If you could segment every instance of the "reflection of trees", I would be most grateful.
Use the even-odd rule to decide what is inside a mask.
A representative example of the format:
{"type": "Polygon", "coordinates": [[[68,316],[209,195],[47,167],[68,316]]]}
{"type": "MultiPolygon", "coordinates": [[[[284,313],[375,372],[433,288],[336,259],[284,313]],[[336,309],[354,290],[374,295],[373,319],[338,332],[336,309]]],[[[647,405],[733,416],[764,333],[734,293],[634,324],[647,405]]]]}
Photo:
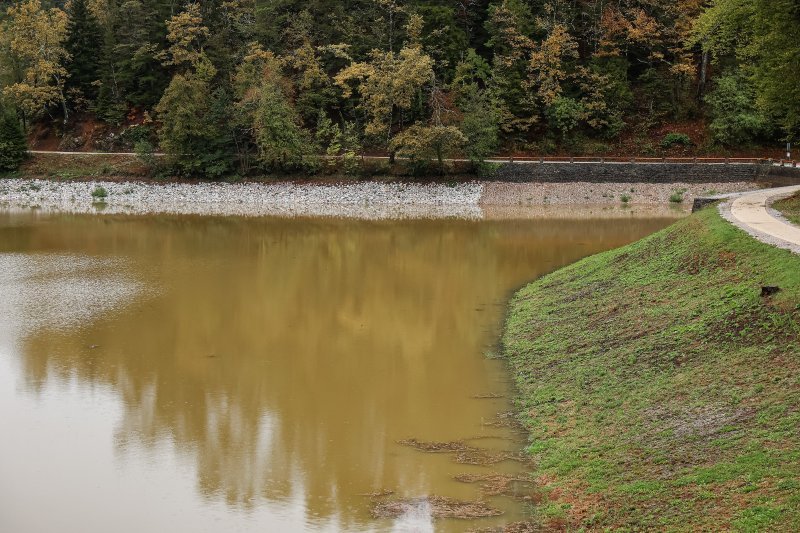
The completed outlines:
{"type": "Polygon", "coordinates": [[[342,512],[344,520],[354,520],[355,494],[380,487],[396,487],[402,480],[423,483],[425,475],[410,456],[389,457],[394,439],[411,436],[443,440],[463,437],[483,414],[465,410],[465,398],[490,388],[486,359],[474,356],[490,338],[484,328],[496,327],[507,292],[524,281],[595,250],[616,246],[658,226],[660,222],[416,222],[386,223],[184,218],[122,219],[113,224],[102,218],[76,217],[68,224],[43,226],[26,239],[34,249],[65,249],[94,254],[120,254],[132,257],[134,271],[163,290],[159,296],[134,302],[121,314],[107,315],[96,323],[66,333],[40,332],[25,340],[25,370],[42,380],[50,374],[78,376],[83,382],[110,384],[122,397],[126,410],[116,438],[120,447],[146,447],[167,437],[198,463],[202,493],[245,507],[256,497],[285,500],[302,486],[311,513],[320,518],[342,512]]]}

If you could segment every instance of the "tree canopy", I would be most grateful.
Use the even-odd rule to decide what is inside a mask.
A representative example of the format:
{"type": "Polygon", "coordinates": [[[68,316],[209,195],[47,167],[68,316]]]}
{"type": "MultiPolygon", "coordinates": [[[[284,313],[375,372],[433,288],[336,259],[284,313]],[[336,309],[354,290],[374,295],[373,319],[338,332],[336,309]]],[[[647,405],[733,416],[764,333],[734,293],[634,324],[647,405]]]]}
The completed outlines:
{"type": "Polygon", "coordinates": [[[475,0],[459,2],[440,0],[270,0],[202,0],[169,4],[154,0],[25,0],[3,5],[0,21],[0,86],[4,100],[28,128],[38,121],[64,124],[81,112],[111,123],[121,123],[129,116],[150,116],[156,141],[186,173],[210,167],[209,175],[248,171],[253,165],[268,169],[304,167],[314,153],[342,155],[345,131],[348,145],[381,152],[426,154],[457,153],[478,161],[499,150],[540,152],[588,141],[601,143],[685,122],[702,123],[712,141],[724,146],[796,140],[800,131],[800,41],[795,35],[800,23],[800,4],[794,0],[584,0],[475,0]]]}

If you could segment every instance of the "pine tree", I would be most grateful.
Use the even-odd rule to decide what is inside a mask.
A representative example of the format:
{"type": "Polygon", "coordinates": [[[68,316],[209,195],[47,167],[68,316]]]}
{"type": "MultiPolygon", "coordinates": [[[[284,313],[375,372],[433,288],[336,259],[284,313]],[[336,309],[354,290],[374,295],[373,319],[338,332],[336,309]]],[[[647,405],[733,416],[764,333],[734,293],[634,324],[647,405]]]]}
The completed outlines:
{"type": "Polygon", "coordinates": [[[67,90],[78,90],[83,97],[91,101],[96,99],[98,91],[97,83],[101,77],[101,64],[104,41],[102,30],[96,18],[88,8],[86,0],[72,0],[68,13],[67,32],[67,38],[65,42],[65,48],[70,57],[68,65],[68,71],[70,75],[67,81],[67,90]]]}
{"type": "Polygon", "coordinates": [[[0,171],[12,171],[17,169],[26,156],[27,148],[27,142],[19,121],[14,114],[6,112],[0,107],[0,171]]]}

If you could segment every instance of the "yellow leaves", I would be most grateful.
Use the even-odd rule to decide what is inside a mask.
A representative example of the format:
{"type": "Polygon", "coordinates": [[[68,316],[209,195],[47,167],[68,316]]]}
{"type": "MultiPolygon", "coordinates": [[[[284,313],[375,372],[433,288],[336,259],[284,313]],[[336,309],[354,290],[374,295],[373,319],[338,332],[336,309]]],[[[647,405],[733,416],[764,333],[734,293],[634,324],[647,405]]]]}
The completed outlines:
{"type": "Polygon", "coordinates": [[[286,58],[286,63],[299,73],[297,84],[300,89],[307,90],[317,86],[323,86],[328,84],[330,80],[322,65],[318,55],[318,50],[307,41],[286,58]]]}
{"type": "Polygon", "coordinates": [[[391,149],[396,151],[399,156],[408,158],[413,160],[426,162],[435,158],[441,163],[445,157],[462,148],[468,141],[465,135],[455,126],[432,125],[428,126],[418,124],[414,124],[393,138],[390,144],[391,149]]]}
{"type": "Polygon", "coordinates": [[[63,88],[67,73],[62,64],[69,57],[63,46],[66,35],[67,15],[59,8],[43,9],[40,0],[27,0],[8,9],[0,40],[8,51],[12,61],[20,67],[21,75],[15,82],[3,89],[3,94],[8,97],[29,116],[35,116],[41,113],[50,105],[63,100],[63,88]]]}
{"type": "Polygon", "coordinates": [[[352,95],[354,83],[362,97],[361,106],[370,116],[370,120],[365,129],[368,134],[379,135],[386,133],[390,127],[393,108],[408,109],[412,106],[413,99],[420,89],[433,78],[433,60],[418,47],[405,47],[398,54],[373,50],[370,62],[356,62],[343,69],[334,77],[334,81],[342,90],[346,99],[352,95]]]}
{"type": "Polygon", "coordinates": [[[546,105],[551,105],[562,92],[561,82],[569,76],[565,66],[565,61],[578,58],[578,47],[577,43],[564,26],[559,24],[554,27],[548,37],[532,52],[528,66],[529,74],[528,87],[537,89],[537,94],[546,105]]]}
{"type": "Polygon", "coordinates": [[[271,51],[267,51],[258,43],[252,41],[248,46],[242,61],[238,68],[234,77],[234,85],[241,100],[247,102],[249,101],[248,93],[265,83],[280,84],[282,80],[281,73],[281,60],[271,51]]]}
{"type": "Polygon", "coordinates": [[[406,30],[408,37],[408,47],[417,47],[421,46],[423,26],[424,22],[422,16],[413,13],[409,18],[408,22],[406,26],[406,30]]]}
{"type": "Polygon", "coordinates": [[[184,11],[170,18],[166,23],[168,32],[166,37],[171,44],[168,51],[169,55],[164,61],[164,65],[176,65],[187,64],[194,65],[200,58],[203,51],[202,43],[209,35],[209,30],[203,23],[199,4],[192,3],[187,5],[184,11]]]}
{"type": "Polygon", "coordinates": [[[661,41],[663,29],[656,19],[648,14],[641,8],[629,10],[624,14],[616,7],[608,7],[604,10],[601,20],[601,33],[600,44],[601,50],[598,55],[612,56],[619,55],[621,51],[620,45],[627,47],[631,45],[652,46],[661,41]]]}
{"type": "Polygon", "coordinates": [[[647,45],[651,44],[660,38],[661,29],[657,21],[646,13],[643,9],[638,9],[634,11],[634,16],[627,29],[627,36],[628,40],[635,43],[639,43],[647,45]]]}

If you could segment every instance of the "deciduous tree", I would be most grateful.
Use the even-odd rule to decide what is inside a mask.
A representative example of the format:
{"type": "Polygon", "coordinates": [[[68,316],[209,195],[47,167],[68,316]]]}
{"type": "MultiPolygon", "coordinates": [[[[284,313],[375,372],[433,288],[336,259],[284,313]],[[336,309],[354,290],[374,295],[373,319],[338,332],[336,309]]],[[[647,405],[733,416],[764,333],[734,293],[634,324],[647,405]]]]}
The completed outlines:
{"type": "Polygon", "coordinates": [[[68,120],[69,112],[65,95],[65,86],[67,72],[63,65],[69,56],[64,47],[66,34],[67,16],[61,9],[55,8],[45,9],[39,0],[26,0],[9,8],[0,38],[9,62],[13,64],[13,81],[3,89],[3,94],[11,100],[16,107],[20,109],[26,122],[39,117],[53,104],[61,104],[64,123],[68,120]]]}

